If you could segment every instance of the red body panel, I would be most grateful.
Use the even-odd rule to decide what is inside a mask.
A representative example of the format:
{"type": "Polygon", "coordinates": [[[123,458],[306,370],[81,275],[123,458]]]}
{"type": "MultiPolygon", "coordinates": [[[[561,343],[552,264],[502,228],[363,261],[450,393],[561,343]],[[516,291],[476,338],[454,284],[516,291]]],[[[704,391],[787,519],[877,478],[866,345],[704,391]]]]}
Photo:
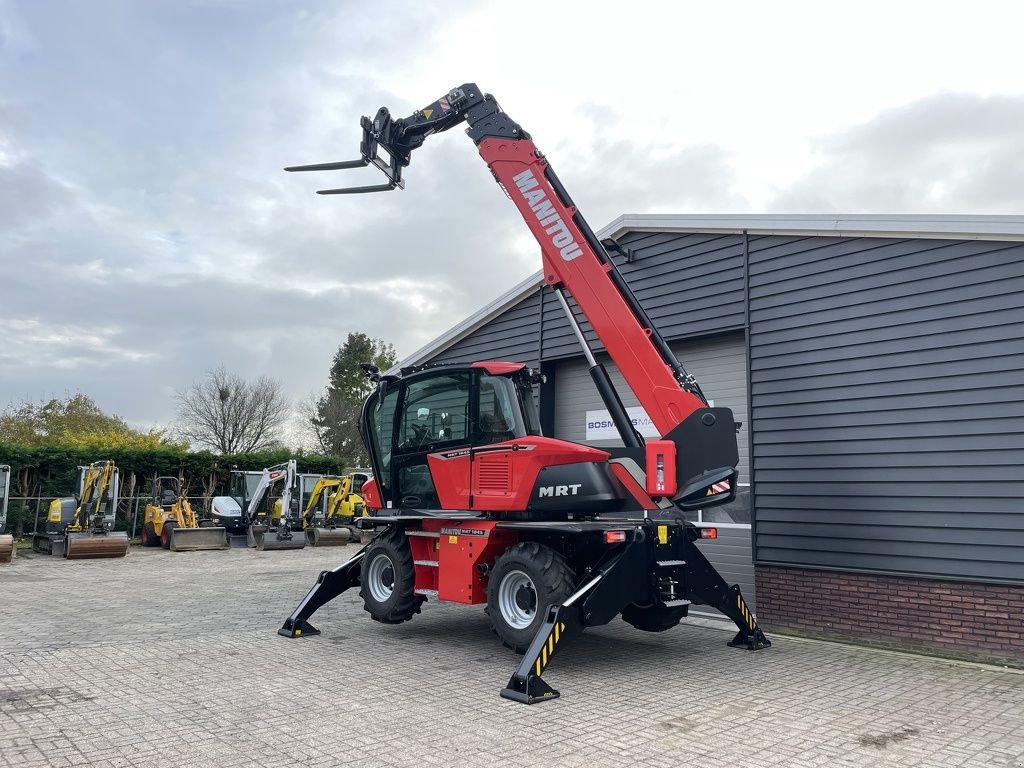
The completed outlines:
{"type": "Polygon", "coordinates": [[[416,573],[415,590],[436,590],[440,600],[471,604],[486,603],[486,577],[480,571],[479,564],[492,564],[498,556],[518,540],[515,534],[495,527],[497,522],[482,520],[456,521],[427,518],[423,522],[421,531],[428,535],[418,535],[414,532],[409,536],[416,573]]]}
{"type": "Polygon", "coordinates": [[[635,498],[642,508],[651,511],[658,509],[658,506],[640,483],[629,473],[627,469],[620,464],[613,462],[610,466],[615,477],[623,486],[627,492],[635,498]]]}
{"type": "Polygon", "coordinates": [[[488,374],[495,375],[503,375],[517,372],[526,367],[524,363],[499,362],[488,361],[484,362],[476,362],[471,364],[471,368],[483,368],[488,374]]]}
{"type": "Polygon", "coordinates": [[[376,478],[371,478],[363,484],[360,494],[367,508],[371,510],[377,510],[381,509],[383,505],[381,499],[380,493],[376,478]]]}
{"type": "Polygon", "coordinates": [[[584,462],[606,462],[611,455],[599,449],[566,441],[536,436],[528,436],[479,448],[445,451],[428,455],[428,464],[442,508],[455,510],[466,509],[477,511],[526,511],[539,472],[545,467],[584,462]]]}
{"type": "Polygon", "coordinates": [[[676,446],[672,441],[660,440],[654,440],[646,442],[646,489],[649,494],[660,497],[671,497],[677,492],[676,463],[676,446]]]}
{"type": "Polygon", "coordinates": [[[696,396],[682,389],[649,337],[650,329],[643,327],[607,275],[607,268],[596,256],[572,219],[575,209],[564,205],[544,175],[547,164],[531,140],[485,139],[478,144],[479,152],[517,207],[542,248],[545,279],[548,284],[564,286],[572,295],[631,388],[662,435],[666,435],[690,414],[705,405],[696,396]]]}

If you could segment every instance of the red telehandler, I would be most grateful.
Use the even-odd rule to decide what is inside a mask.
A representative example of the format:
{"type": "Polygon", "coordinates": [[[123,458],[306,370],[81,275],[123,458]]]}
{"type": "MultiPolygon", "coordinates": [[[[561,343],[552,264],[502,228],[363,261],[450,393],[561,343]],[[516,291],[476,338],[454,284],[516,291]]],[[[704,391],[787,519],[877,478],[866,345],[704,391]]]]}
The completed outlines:
{"type": "Polygon", "coordinates": [[[770,646],[736,585],[728,585],[694,543],[713,531],[687,522],[685,512],[727,503],[735,498],[738,460],[736,423],[729,408],[713,408],[661,336],[528,133],[506,115],[491,96],[469,82],[404,119],[393,119],[386,107],[362,121],[361,157],[357,160],[287,168],[291,171],[323,171],[377,166],[387,177],[383,184],[323,190],[319,195],[385,191],[405,186],[400,173],[427,137],[464,123],[488,168],[519,210],[542,248],[544,274],[582,346],[595,383],[624,446],[605,450],[540,435],[531,389],[542,377],[521,363],[499,362],[418,366],[388,376],[367,363],[362,369],[377,386],[363,406],[359,427],[372,461],[374,479],[363,487],[364,500],[377,513],[359,522],[378,531],[374,539],[350,560],[324,573],[278,632],[288,638],[319,634],[307,621],[320,606],[356,586],[372,618],[388,625],[409,621],[427,599],[483,605],[500,640],[525,655],[501,695],[528,704],[559,696],[541,677],[554,655],[584,627],[604,625],[619,616],[642,631],[662,631],[677,625],[693,602],[713,606],[734,621],[739,630],[729,645],[752,650],[770,646]],[[570,294],[663,437],[646,441],[636,432],[603,366],[596,362],[567,300],[570,294]]]}

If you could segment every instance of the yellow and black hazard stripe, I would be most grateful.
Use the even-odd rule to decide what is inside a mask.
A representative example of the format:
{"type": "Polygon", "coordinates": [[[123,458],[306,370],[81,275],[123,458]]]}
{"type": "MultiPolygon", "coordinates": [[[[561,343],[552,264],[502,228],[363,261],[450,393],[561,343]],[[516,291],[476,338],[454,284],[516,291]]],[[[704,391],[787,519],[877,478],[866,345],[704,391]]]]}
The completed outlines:
{"type": "Polygon", "coordinates": [[[757,629],[757,623],[746,604],[741,595],[739,594],[736,595],[738,609],[744,618],[750,631],[757,629]]]}
{"type": "Polygon", "coordinates": [[[566,627],[564,623],[560,622],[555,622],[549,635],[533,665],[533,670],[536,676],[540,677],[554,653],[554,651],[564,632],[566,627]]]}

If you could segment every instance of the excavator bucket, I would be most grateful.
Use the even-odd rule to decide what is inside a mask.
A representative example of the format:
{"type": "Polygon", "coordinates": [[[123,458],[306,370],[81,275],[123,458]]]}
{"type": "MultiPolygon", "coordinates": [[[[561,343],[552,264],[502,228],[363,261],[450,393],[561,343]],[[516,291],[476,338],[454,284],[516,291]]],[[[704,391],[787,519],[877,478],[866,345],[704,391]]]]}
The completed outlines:
{"type": "Polygon", "coordinates": [[[176,527],[171,531],[169,549],[173,551],[193,551],[225,549],[229,546],[225,527],[214,527],[180,528],[176,527]]]}
{"type": "Polygon", "coordinates": [[[16,552],[14,538],[12,535],[2,535],[0,538],[0,563],[10,563],[14,559],[16,552]]]}
{"type": "Polygon", "coordinates": [[[299,549],[305,548],[306,540],[302,533],[289,531],[279,527],[268,528],[263,526],[251,526],[249,530],[249,545],[260,551],[269,551],[299,549]]]}
{"type": "Polygon", "coordinates": [[[88,531],[82,532],[69,532],[65,535],[63,558],[70,559],[119,558],[127,555],[129,547],[129,540],[127,534],[122,532],[112,533],[100,533],[88,531]]]}
{"type": "Polygon", "coordinates": [[[305,529],[306,543],[312,547],[333,546],[339,546],[352,542],[359,543],[360,539],[358,532],[345,526],[334,527],[336,528],[314,527],[305,529]]]}

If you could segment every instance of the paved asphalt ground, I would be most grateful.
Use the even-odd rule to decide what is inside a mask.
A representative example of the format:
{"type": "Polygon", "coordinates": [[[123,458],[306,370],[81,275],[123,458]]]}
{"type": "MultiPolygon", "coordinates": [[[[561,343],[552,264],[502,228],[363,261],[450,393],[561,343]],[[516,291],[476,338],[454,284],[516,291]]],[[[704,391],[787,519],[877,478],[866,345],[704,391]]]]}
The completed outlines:
{"type": "Polygon", "coordinates": [[[496,765],[597,766],[976,766],[980,768],[1024,767],[1024,674],[1010,670],[775,636],[773,648],[755,653],[727,648],[728,633],[707,620],[659,634],[641,634],[619,621],[588,633],[554,660],[544,677],[563,694],[560,700],[528,707],[498,697],[517,661],[492,635],[481,608],[430,604],[413,621],[393,628],[369,620],[355,594],[344,595],[314,617],[323,636],[289,641],[275,631],[320,572],[358,551],[351,546],[264,554],[246,550],[176,554],[134,547],[126,559],[65,562],[28,554],[0,571],[0,766],[491,766],[496,765]]]}

